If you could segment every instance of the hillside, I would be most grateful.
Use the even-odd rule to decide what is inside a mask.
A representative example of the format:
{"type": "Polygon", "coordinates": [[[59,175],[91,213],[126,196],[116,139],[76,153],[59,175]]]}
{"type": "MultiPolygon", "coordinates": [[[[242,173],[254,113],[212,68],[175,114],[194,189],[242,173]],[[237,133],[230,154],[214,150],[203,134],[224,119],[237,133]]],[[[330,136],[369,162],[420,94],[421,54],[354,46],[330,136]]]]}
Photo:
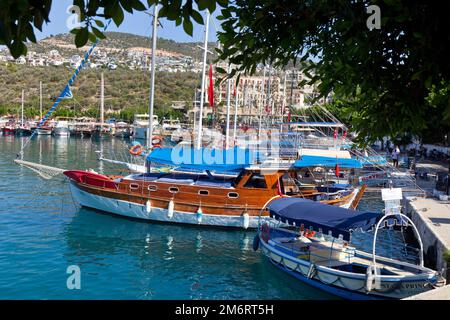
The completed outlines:
{"type": "MultiPolygon", "coordinates": [[[[98,70],[86,69],[81,72],[72,87],[73,99],[63,100],[56,115],[72,116],[77,115],[83,115],[98,116],[99,110],[100,76],[103,71],[105,80],[105,109],[114,110],[115,114],[110,115],[126,119],[130,119],[134,113],[146,112],[148,108],[149,86],[149,75],[146,71],[121,69],[110,71],[106,69],[98,70]]],[[[25,89],[25,114],[29,116],[39,115],[39,81],[43,81],[43,98],[44,110],[48,110],[53,102],[67,82],[74,70],[64,67],[32,67],[10,63],[6,64],[0,64],[0,91],[0,115],[7,114],[19,114],[21,99],[21,90],[25,89]]],[[[170,109],[172,101],[185,101],[189,107],[192,103],[194,90],[200,83],[199,75],[191,73],[166,73],[158,72],[156,78],[155,109],[160,116],[178,113],[170,109]]]]}
{"type": "MultiPolygon", "coordinates": [[[[62,102],[57,114],[70,116],[77,115],[98,115],[99,106],[100,74],[104,71],[105,79],[105,109],[114,110],[115,114],[110,116],[130,119],[134,113],[146,111],[148,107],[149,85],[149,75],[146,60],[134,57],[129,57],[128,50],[143,52],[148,56],[150,52],[151,42],[150,38],[132,34],[115,32],[105,32],[107,38],[101,41],[94,52],[92,59],[98,52],[106,53],[107,58],[103,64],[99,64],[96,68],[86,68],[79,75],[72,88],[74,98],[62,102]],[[108,61],[117,61],[118,68],[113,71],[108,70],[106,65],[108,61]],[[132,58],[139,63],[132,71],[130,66],[132,58]]],[[[19,114],[21,90],[25,88],[25,114],[31,116],[37,115],[39,108],[39,80],[43,81],[44,93],[44,109],[48,109],[67,82],[74,70],[67,62],[59,66],[55,66],[48,63],[44,65],[31,65],[29,60],[23,64],[17,64],[13,61],[4,60],[0,64],[0,99],[0,115],[9,114],[19,114]]],[[[156,112],[160,115],[177,112],[169,109],[173,101],[183,101],[191,107],[195,88],[201,82],[199,73],[192,72],[187,66],[192,69],[192,65],[182,66],[180,72],[163,72],[173,64],[177,64],[183,56],[193,57],[199,65],[202,56],[201,43],[178,43],[172,40],[158,38],[158,48],[157,55],[172,58],[158,63],[157,68],[161,69],[157,74],[155,101],[156,112]]],[[[35,44],[28,44],[28,52],[34,52],[44,60],[48,59],[50,50],[57,50],[65,60],[75,55],[83,56],[89,47],[75,48],[73,34],[60,34],[45,38],[35,44]]],[[[210,50],[214,48],[215,44],[210,42],[210,50]]],[[[216,58],[210,55],[209,60],[216,58]]],[[[94,58],[89,61],[98,62],[94,58]]],[[[8,54],[4,49],[3,55],[8,54]]]]}
{"type": "MultiPolygon", "coordinates": [[[[131,48],[142,48],[151,49],[151,38],[127,33],[113,32],[105,32],[106,38],[99,42],[98,46],[99,50],[104,49],[111,52],[121,52],[131,48]]],[[[76,48],[74,44],[74,35],[67,33],[65,34],[60,34],[48,37],[35,44],[30,44],[27,51],[34,51],[38,53],[44,53],[56,48],[62,55],[69,56],[76,54],[82,54],[90,47],[76,48]]],[[[158,38],[158,51],[163,51],[176,56],[180,55],[189,56],[197,60],[201,60],[202,56],[201,43],[194,42],[186,43],[187,42],[180,43],[170,40],[162,38],[158,38]]],[[[209,50],[214,53],[215,43],[209,43],[209,50]]],[[[211,56],[210,59],[215,59],[215,56],[211,56]]]]}

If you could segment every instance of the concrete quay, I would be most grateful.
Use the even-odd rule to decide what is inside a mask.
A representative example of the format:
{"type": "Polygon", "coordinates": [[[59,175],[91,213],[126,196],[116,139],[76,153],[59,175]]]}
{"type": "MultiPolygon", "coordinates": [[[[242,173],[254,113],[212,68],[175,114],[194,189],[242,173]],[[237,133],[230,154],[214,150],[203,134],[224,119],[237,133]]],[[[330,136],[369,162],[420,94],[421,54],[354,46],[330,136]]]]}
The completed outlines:
{"type": "MultiPolygon", "coordinates": [[[[404,211],[412,220],[418,229],[421,236],[424,249],[425,265],[439,271],[444,271],[444,277],[447,264],[443,257],[444,253],[450,250],[450,201],[441,201],[430,198],[421,198],[411,197],[405,199],[404,211]]],[[[445,286],[416,296],[409,297],[408,300],[450,300],[450,285],[445,286]]]]}
{"type": "Polygon", "coordinates": [[[450,285],[447,285],[442,287],[432,290],[416,295],[403,299],[404,300],[450,300],[450,285]]]}

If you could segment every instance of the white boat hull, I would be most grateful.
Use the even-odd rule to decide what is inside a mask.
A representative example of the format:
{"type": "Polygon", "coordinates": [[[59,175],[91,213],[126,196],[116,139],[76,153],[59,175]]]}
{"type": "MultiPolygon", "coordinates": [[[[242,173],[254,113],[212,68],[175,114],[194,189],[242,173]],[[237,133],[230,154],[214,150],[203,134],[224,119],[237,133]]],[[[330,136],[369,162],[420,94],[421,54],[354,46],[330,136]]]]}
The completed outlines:
{"type": "Polygon", "coordinates": [[[153,208],[148,213],[146,205],[142,205],[126,201],[108,198],[88,193],[79,189],[71,182],[70,187],[74,200],[82,206],[127,217],[153,221],[172,223],[177,223],[208,226],[229,227],[241,228],[245,229],[249,228],[253,229],[258,227],[259,217],[248,217],[248,222],[245,222],[244,216],[236,216],[201,214],[201,217],[196,213],[183,212],[179,211],[175,211],[170,216],[168,209],[153,208]]]}
{"type": "Polygon", "coordinates": [[[51,130],[43,129],[37,129],[37,135],[51,135],[52,133],[52,131],[51,130]]]}
{"type": "Polygon", "coordinates": [[[58,136],[70,136],[70,132],[68,128],[60,129],[62,128],[55,128],[53,132],[53,135],[58,136]]]}

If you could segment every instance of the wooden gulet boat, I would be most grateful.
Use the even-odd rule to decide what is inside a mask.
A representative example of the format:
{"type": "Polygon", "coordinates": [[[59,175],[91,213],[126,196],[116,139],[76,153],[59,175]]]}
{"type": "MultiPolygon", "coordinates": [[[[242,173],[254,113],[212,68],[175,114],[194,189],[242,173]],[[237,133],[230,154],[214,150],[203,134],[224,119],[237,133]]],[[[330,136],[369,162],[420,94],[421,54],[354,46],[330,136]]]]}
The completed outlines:
{"type": "MultiPolygon", "coordinates": [[[[241,165],[211,166],[199,165],[205,169],[190,173],[187,166],[181,166],[182,171],[166,173],[156,173],[134,174],[126,176],[111,176],[101,175],[91,171],[65,171],[64,174],[70,179],[70,186],[73,197],[80,205],[123,216],[148,220],[202,225],[246,228],[257,228],[259,211],[271,200],[286,196],[312,199],[339,206],[349,207],[359,200],[358,193],[360,189],[335,189],[328,193],[313,187],[296,191],[284,181],[292,171],[257,168],[251,168],[247,163],[241,165]],[[217,173],[218,169],[231,171],[232,173],[217,173]]],[[[156,149],[148,158],[162,162],[160,155],[166,156],[172,149],[156,149]]],[[[193,170],[197,165],[188,167],[193,170]]]]}

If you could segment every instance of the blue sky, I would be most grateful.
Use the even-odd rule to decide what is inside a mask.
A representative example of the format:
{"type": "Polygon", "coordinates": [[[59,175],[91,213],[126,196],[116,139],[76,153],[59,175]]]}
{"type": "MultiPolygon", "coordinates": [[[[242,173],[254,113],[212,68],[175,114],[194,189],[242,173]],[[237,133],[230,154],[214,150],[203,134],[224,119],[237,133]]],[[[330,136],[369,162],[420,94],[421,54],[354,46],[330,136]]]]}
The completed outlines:
{"type": "MultiPolygon", "coordinates": [[[[69,32],[66,22],[70,15],[66,12],[68,7],[73,4],[73,0],[60,0],[53,1],[51,11],[49,24],[43,24],[43,33],[35,29],[35,33],[38,40],[52,35],[69,32]]],[[[125,11],[125,18],[120,27],[116,27],[114,23],[111,24],[107,31],[113,31],[131,33],[144,36],[151,36],[151,26],[152,20],[150,16],[142,12],[136,12],[132,15],[125,11]]],[[[202,42],[204,35],[204,26],[196,24],[194,24],[194,29],[193,38],[185,33],[181,25],[178,27],[175,26],[175,22],[162,19],[160,21],[163,27],[158,27],[158,37],[174,40],[178,42],[202,42]]],[[[218,21],[213,18],[211,20],[209,32],[209,41],[217,41],[215,25],[219,27],[218,21]]],[[[213,13],[213,17],[218,15],[221,11],[217,10],[213,13]]],[[[203,16],[206,14],[201,12],[203,16]]]]}

